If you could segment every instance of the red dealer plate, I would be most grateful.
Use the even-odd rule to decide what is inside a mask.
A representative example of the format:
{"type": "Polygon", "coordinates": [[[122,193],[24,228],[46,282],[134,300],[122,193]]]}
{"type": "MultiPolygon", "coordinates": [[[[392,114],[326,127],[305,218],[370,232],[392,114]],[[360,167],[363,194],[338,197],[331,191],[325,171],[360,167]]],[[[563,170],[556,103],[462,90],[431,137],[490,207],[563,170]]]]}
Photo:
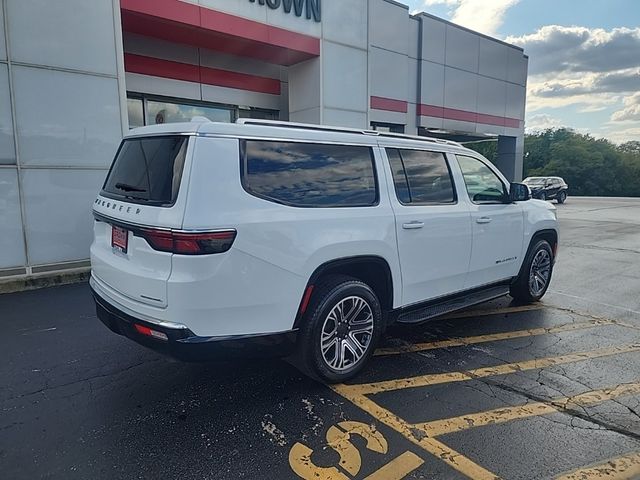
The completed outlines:
{"type": "Polygon", "coordinates": [[[124,253],[127,253],[128,245],[128,231],[116,226],[112,226],[112,247],[119,250],[124,253]]]}

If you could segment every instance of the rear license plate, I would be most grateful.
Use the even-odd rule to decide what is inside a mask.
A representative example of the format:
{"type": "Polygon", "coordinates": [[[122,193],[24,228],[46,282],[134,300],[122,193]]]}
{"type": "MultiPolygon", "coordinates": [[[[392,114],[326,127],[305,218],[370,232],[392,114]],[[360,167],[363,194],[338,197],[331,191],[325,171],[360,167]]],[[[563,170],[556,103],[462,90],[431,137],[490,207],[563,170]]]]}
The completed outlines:
{"type": "Polygon", "coordinates": [[[126,254],[128,249],[128,231],[125,229],[116,226],[112,226],[112,247],[117,250],[121,251],[121,252],[126,254]]]}

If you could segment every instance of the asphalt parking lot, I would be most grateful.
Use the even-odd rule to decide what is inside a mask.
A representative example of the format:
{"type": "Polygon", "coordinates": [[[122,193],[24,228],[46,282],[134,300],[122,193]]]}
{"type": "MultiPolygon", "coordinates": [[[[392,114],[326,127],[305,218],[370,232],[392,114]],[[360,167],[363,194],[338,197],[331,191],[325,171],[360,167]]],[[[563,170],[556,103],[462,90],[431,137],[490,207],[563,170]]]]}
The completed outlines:
{"type": "Polygon", "coordinates": [[[187,479],[336,479],[469,478],[542,479],[640,478],[640,199],[570,199],[558,209],[562,232],[559,256],[550,291],[542,303],[525,307],[510,304],[507,298],[412,329],[391,329],[366,372],[348,385],[326,386],[310,380],[284,360],[200,365],[174,362],[109,332],[97,319],[87,285],[74,285],[0,296],[0,477],[8,479],[172,478],[187,479]]]}

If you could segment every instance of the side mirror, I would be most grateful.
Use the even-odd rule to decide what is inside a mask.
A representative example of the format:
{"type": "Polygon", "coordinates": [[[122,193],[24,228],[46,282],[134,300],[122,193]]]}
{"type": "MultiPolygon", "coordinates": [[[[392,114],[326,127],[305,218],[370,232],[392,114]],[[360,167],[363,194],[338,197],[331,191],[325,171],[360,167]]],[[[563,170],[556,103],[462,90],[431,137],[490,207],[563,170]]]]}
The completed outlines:
{"type": "Polygon", "coordinates": [[[509,197],[511,202],[516,202],[527,201],[531,199],[531,193],[530,189],[526,184],[520,183],[510,183],[510,193],[509,197]]]}

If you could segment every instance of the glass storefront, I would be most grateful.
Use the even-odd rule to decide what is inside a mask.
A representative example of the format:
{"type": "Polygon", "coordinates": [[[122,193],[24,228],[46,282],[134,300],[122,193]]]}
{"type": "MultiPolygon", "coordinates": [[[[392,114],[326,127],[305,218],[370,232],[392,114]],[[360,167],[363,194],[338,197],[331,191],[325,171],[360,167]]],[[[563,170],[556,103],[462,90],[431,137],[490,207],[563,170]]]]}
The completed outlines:
{"type": "Polygon", "coordinates": [[[249,107],[242,107],[223,105],[209,104],[201,102],[185,102],[174,99],[165,99],[161,97],[152,97],[136,94],[129,94],[127,100],[129,127],[134,128],[146,125],[153,125],[166,123],[189,122],[193,117],[200,116],[215,122],[233,122],[238,118],[251,118],[276,120],[280,117],[278,111],[260,109],[249,107]]]}

